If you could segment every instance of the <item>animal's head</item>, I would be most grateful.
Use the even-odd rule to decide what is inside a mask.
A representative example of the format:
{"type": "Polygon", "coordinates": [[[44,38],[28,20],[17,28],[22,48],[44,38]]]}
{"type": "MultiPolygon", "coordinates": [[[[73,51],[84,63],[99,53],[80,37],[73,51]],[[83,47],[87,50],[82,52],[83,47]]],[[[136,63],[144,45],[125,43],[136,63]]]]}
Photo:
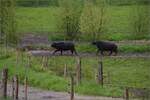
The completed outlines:
{"type": "Polygon", "coordinates": [[[97,43],[97,41],[95,41],[91,43],[93,44],[91,45],[96,45],[97,43]]]}
{"type": "Polygon", "coordinates": [[[95,45],[103,43],[103,41],[96,41],[92,42],[93,45],[95,45]]]}
{"type": "Polygon", "coordinates": [[[51,44],[51,47],[54,47],[58,44],[55,42],[51,44]]]}

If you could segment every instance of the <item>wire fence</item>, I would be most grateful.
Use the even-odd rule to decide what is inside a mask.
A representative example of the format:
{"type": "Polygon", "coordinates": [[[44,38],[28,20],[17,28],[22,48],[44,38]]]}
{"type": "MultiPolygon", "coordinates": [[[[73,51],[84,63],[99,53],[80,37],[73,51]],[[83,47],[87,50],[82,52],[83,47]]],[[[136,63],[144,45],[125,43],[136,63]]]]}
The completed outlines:
{"type": "MultiPolygon", "coordinates": [[[[110,83],[107,83],[107,81],[106,82],[106,84],[104,81],[104,86],[111,87],[118,87],[123,89],[129,93],[127,94],[133,94],[133,96],[138,97],[145,98],[149,98],[149,92],[150,88],[146,87],[148,88],[139,88],[131,86],[125,85],[121,85],[121,82],[115,85],[110,83]]],[[[32,59],[34,58],[30,58],[29,60],[28,55],[24,55],[23,59],[21,58],[20,60],[20,57],[18,62],[23,64],[25,66],[23,67],[29,68],[27,67],[31,65],[32,62],[33,64],[32,59]]],[[[84,71],[83,70],[81,67],[80,69],[81,65],[80,59],[77,59],[77,62],[79,63],[77,63],[79,67],[76,73],[78,73],[78,76],[79,80],[77,81],[80,81],[80,76],[81,78],[83,77],[79,75],[82,75],[80,71],[84,71]]],[[[42,62],[41,65],[44,65],[43,67],[48,68],[46,67],[45,66],[45,65],[47,66],[48,61],[44,61],[42,60],[45,60],[45,59],[43,55],[41,59],[42,61],[42,62]]],[[[107,78],[109,77],[107,76],[111,76],[111,73],[109,73],[109,75],[107,73],[102,73],[106,75],[100,76],[105,78],[103,79],[106,80],[107,80],[107,78]]],[[[18,66],[16,63],[17,62],[13,62],[12,64],[18,66]]],[[[1,74],[0,75],[0,80],[2,80],[2,74],[1,74]]],[[[26,72],[27,73],[30,69],[27,69],[26,72]]],[[[39,63],[40,61],[39,59],[35,59],[38,60],[39,63]]],[[[33,55],[29,55],[30,57],[33,55]]],[[[0,73],[3,73],[2,72],[1,70],[0,73]]],[[[77,83],[80,84],[80,82],[77,83]]],[[[17,71],[16,72],[17,74],[17,71]]]]}

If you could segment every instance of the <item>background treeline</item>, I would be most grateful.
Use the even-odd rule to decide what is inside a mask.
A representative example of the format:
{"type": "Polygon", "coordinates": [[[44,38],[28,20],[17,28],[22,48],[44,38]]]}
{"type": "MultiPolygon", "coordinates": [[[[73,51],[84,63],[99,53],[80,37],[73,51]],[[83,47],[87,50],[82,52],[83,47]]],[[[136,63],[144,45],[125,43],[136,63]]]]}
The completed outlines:
{"type": "MultiPolygon", "coordinates": [[[[42,6],[40,7],[44,6],[42,7],[47,6],[60,6],[59,3],[61,0],[16,0],[17,4],[16,2],[17,6],[32,7],[33,7],[42,6]]],[[[106,4],[111,5],[119,5],[117,6],[122,5],[126,5],[141,4],[149,4],[150,2],[150,0],[105,0],[106,4]]],[[[87,0],[80,0],[79,6],[80,5],[81,5],[87,0]]],[[[88,0],[91,1],[96,4],[96,0],[88,0]]]]}

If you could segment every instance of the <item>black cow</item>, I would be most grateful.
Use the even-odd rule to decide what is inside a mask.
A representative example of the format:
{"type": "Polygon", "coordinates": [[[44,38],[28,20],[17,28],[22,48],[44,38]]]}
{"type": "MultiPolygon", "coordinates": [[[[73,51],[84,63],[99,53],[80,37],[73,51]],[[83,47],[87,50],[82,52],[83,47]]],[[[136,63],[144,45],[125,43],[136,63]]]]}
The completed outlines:
{"type": "Polygon", "coordinates": [[[110,51],[109,55],[111,55],[114,51],[115,55],[116,55],[118,51],[117,48],[118,48],[116,44],[108,42],[100,41],[95,41],[97,42],[92,42],[93,45],[96,45],[97,49],[98,47],[97,54],[101,51],[101,54],[104,55],[103,52],[106,51],[110,51]]]}
{"type": "Polygon", "coordinates": [[[77,52],[76,52],[74,43],[70,42],[55,42],[53,43],[52,43],[51,47],[55,48],[56,50],[52,53],[54,54],[58,51],[62,52],[61,53],[61,56],[63,51],[67,51],[70,50],[73,55],[74,52],[77,56],[77,52]]]}

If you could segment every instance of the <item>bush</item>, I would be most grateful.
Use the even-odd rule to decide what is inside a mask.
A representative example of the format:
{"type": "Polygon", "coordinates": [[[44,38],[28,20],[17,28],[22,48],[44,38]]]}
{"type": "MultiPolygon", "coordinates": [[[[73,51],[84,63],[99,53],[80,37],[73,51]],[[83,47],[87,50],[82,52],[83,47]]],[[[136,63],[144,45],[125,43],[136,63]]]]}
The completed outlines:
{"type": "Polygon", "coordinates": [[[150,27],[150,23],[149,19],[150,21],[149,11],[149,7],[145,7],[140,5],[136,5],[136,7],[132,10],[131,14],[132,12],[131,17],[131,23],[132,31],[135,36],[142,37],[146,35],[147,35],[147,38],[150,32],[149,27],[150,27]]]}
{"type": "Polygon", "coordinates": [[[78,4],[80,3],[77,3],[81,1],[79,0],[75,0],[77,1],[71,0],[63,0],[59,2],[61,8],[62,8],[61,12],[62,11],[59,16],[59,19],[61,19],[61,22],[59,23],[58,28],[64,32],[66,36],[65,35],[65,40],[72,40],[76,39],[77,35],[78,32],[79,34],[79,21],[81,13],[81,8],[78,4]],[[60,17],[61,15],[61,18],[60,17]]]}
{"type": "Polygon", "coordinates": [[[105,2],[102,0],[100,0],[96,1],[98,0],[94,1],[98,4],[95,6],[94,4],[90,2],[86,2],[84,7],[83,12],[80,19],[80,31],[86,35],[88,35],[92,34],[93,41],[94,40],[98,40],[100,36],[100,34],[105,33],[103,32],[107,30],[106,29],[105,25],[106,23],[106,19],[105,12],[106,14],[105,2]]]}

